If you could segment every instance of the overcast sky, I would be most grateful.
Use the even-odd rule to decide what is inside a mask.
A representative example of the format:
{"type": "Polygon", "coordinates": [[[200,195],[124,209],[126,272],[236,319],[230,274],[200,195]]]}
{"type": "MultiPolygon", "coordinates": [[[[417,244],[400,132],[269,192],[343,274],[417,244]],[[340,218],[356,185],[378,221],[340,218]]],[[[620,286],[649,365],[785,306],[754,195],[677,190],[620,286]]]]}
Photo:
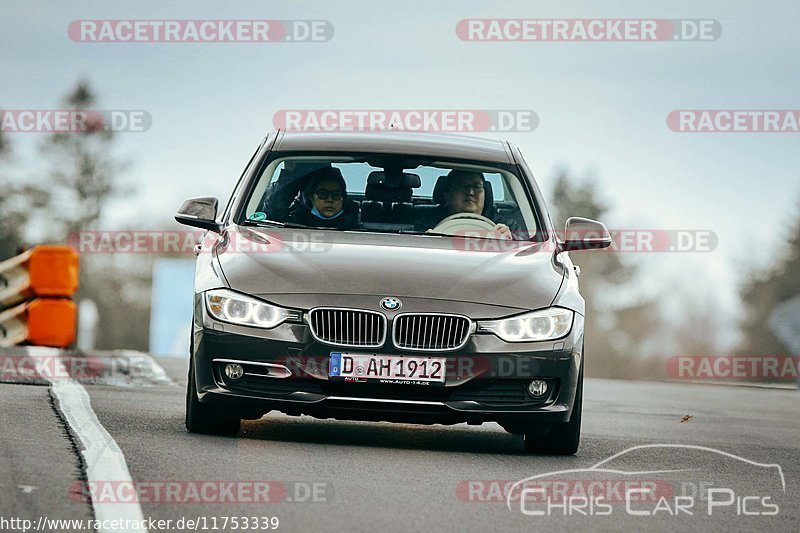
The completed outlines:
{"type": "MultiPolygon", "coordinates": [[[[767,262],[777,249],[800,200],[800,133],[674,134],[666,125],[667,114],[674,109],[799,109],[800,4],[791,1],[758,3],[704,2],[579,1],[565,2],[406,1],[393,4],[350,1],[123,2],[91,1],[76,3],[1,0],[0,5],[0,54],[3,76],[0,104],[5,109],[56,109],[65,92],[81,78],[89,80],[99,95],[101,109],[146,109],[154,121],[148,132],[119,134],[115,152],[133,163],[121,180],[135,189],[132,195],[115,202],[104,224],[110,228],[130,227],[143,216],[149,226],[166,225],[183,198],[204,195],[227,196],[252,151],[272,125],[273,114],[282,109],[533,109],[541,121],[536,131],[506,135],[521,148],[546,192],[557,168],[566,165],[577,174],[594,173],[601,179],[603,195],[615,208],[608,225],[619,228],[710,229],[718,234],[721,243],[716,253],[647,257],[655,283],[679,284],[684,291],[700,294],[721,286],[723,305],[728,305],[742,267],[767,262]],[[336,32],[331,41],[319,43],[82,43],[68,39],[69,22],[82,19],[311,19],[331,21],[336,32]],[[463,18],[621,18],[716,19],[723,26],[721,38],[709,42],[467,42],[457,39],[455,25],[463,18]]],[[[15,149],[14,174],[35,175],[41,133],[10,134],[15,149]]]]}

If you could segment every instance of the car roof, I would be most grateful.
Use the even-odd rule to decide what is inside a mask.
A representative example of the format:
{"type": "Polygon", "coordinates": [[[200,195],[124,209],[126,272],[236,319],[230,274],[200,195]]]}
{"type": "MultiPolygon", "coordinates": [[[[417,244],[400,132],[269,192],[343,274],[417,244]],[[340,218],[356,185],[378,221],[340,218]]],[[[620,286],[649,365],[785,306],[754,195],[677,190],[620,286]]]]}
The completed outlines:
{"type": "Polygon", "coordinates": [[[421,132],[398,131],[362,132],[296,132],[280,130],[272,150],[277,151],[312,151],[389,153],[408,154],[458,159],[465,159],[501,163],[515,163],[506,142],[500,140],[461,135],[421,132]]]}

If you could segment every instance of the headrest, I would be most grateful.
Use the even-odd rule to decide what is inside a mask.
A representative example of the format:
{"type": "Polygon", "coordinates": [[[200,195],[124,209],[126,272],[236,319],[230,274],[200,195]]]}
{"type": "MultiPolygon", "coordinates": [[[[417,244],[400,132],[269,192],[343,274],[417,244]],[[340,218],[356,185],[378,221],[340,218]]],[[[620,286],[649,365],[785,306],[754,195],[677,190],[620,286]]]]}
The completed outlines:
{"type": "Polygon", "coordinates": [[[447,175],[443,175],[438,177],[432,194],[432,199],[435,204],[440,204],[442,205],[446,203],[447,175]]]}
{"type": "MultiPolygon", "coordinates": [[[[485,195],[483,212],[484,216],[490,216],[486,213],[493,213],[494,209],[492,183],[485,179],[484,184],[484,189],[485,195]]],[[[488,218],[493,218],[493,214],[488,218]]]]}

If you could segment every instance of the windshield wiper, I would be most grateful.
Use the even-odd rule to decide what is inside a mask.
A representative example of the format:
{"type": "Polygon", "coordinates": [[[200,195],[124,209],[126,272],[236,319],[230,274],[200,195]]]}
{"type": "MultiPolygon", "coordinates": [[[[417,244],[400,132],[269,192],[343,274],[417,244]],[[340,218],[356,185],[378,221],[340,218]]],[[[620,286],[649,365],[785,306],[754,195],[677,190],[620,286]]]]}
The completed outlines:
{"type": "Polygon", "coordinates": [[[249,220],[249,219],[242,222],[242,225],[248,226],[267,227],[282,227],[291,228],[314,229],[321,229],[311,226],[304,225],[302,224],[289,222],[267,221],[263,221],[249,220]]]}
{"type": "Polygon", "coordinates": [[[471,238],[487,240],[505,240],[501,238],[499,239],[495,237],[488,237],[476,235],[466,234],[451,234],[428,231],[419,231],[403,230],[399,230],[398,233],[403,234],[415,235],[428,236],[436,236],[456,238],[471,238]]]}
{"type": "Polygon", "coordinates": [[[454,235],[429,231],[404,230],[400,230],[396,233],[412,235],[433,236],[438,236],[453,237],[454,235]]]}

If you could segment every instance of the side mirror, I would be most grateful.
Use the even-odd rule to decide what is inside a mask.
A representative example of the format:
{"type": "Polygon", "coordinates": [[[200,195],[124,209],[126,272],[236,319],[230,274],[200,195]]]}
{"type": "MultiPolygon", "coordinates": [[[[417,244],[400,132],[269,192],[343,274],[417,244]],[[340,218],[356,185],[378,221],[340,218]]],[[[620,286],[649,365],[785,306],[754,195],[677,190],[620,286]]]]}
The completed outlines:
{"type": "Polygon", "coordinates": [[[218,203],[218,199],[214,197],[201,197],[186,200],[181,206],[175,216],[175,220],[180,223],[185,225],[199,228],[219,233],[223,226],[215,220],[217,212],[218,203]]]}
{"type": "Polygon", "coordinates": [[[564,241],[559,244],[561,251],[572,251],[592,249],[601,249],[610,246],[612,242],[612,238],[610,233],[606,226],[601,222],[590,219],[579,217],[570,217],[566,223],[564,241]]]}

